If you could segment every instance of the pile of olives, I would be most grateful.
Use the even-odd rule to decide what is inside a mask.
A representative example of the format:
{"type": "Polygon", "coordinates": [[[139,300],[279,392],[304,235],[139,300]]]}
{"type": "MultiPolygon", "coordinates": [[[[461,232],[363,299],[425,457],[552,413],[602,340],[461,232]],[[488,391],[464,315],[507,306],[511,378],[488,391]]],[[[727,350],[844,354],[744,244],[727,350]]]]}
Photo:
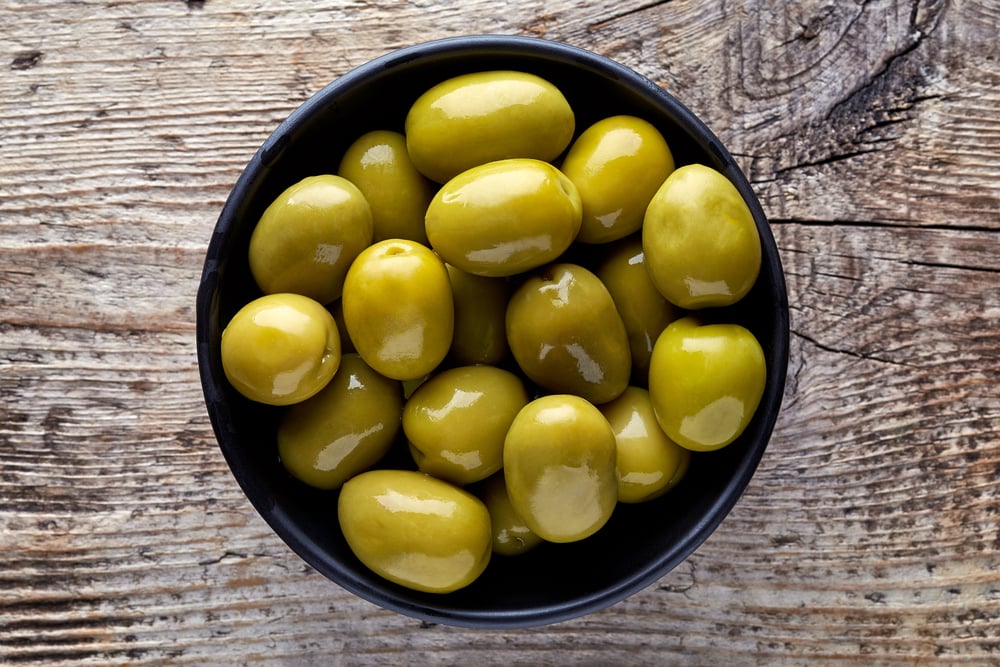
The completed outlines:
{"type": "Polygon", "coordinates": [[[766,362],[752,333],[736,323],[707,322],[699,313],[732,305],[748,294],[760,271],[761,249],[755,222],[744,200],[726,176],[700,163],[676,167],[667,139],[649,122],[631,115],[609,116],[576,133],[574,111],[555,85],[530,73],[489,70],[455,77],[428,89],[409,108],[403,132],[379,129],[358,137],[342,156],[337,173],[313,175],[290,186],[262,213],[249,241],[248,264],[262,296],[245,305],[226,326],[221,339],[222,364],[231,386],[253,401],[283,407],[276,439],[280,463],[303,484],[338,492],[336,518],[357,558],[381,577],[416,590],[445,594],[468,585],[484,571],[492,555],[515,556],[544,543],[584,540],[607,523],[617,504],[645,502],[672,490],[684,476],[693,452],[722,448],[735,440],[749,423],[763,394],[766,362]],[[413,465],[378,468],[398,442],[413,465]]]}

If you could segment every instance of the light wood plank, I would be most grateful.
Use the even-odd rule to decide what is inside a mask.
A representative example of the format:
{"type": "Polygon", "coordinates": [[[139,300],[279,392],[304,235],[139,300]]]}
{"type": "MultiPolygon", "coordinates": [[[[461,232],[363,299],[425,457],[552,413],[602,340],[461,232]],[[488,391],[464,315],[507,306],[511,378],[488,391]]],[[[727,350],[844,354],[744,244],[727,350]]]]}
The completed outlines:
{"type": "Polygon", "coordinates": [[[376,2],[296,3],[146,2],[93,4],[34,0],[0,7],[0,558],[0,663],[52,665],[123,664],[804,664],[990,664],[1000,660],[1000,278],[1000,124],[1000,59],[995,36],[1000,10],[987,0],[842,3],[695,2],[376,2]],[[476,632],[429,625],[376,608],[319,577],[274,536],[242,496],[214,442],[202,402],[194,349],[194,301],[205,247],[228,191],[257,147],[286,114],[340,73],[394,48],[437,37],[479,32],[520,33],[561,40],[616,58],[665,87],[703,117],[739,158],[771,217],[789,285],[793,338],[784,409],[762,466],[735,510],[694,556],[646,590],[604,612],[559,625],[518,632],[476,632]]]}

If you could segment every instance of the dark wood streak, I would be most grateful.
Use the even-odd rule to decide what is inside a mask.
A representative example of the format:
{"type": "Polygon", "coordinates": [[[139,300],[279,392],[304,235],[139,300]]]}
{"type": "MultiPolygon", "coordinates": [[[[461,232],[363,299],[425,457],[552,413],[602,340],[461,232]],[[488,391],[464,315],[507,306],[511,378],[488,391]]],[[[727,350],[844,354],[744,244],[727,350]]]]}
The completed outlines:
{"type": "Polygon", "coordinates": [[[0,8],[0,43],[6,63],[0,82],[0,665],[148,664],[559,664],[999,664],[1000,660],[1000,223],[1000,7],[986,0],[832,2],[690,1],[509,4],[437,2],[273,3],[253,7],[214,2],[8,4],[0,8]],[[788,281],[793,336],[785,402],[769,449],[748,490],[721,527],[691,558],[644,591],[604,612],[554,626],[519,632],[472,632],[414,621],[362,602],[310,570],[264,524],[242,496],[215,444],[202,401],[194,348],[194,303],[204,251],[227,192],[267,134],[306,97],[351,68],[395,48],[432,38],[476,32],[522,33],[569,42],[615,58],[657,82],[705,119],[744,166],[772,222],[788,281]]]}

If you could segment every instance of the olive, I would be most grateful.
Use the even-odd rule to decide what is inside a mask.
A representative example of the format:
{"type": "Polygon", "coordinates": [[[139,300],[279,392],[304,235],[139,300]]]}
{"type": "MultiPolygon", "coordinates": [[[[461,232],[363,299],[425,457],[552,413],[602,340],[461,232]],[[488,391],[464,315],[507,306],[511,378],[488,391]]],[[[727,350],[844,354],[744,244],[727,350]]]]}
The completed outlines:
{"type": "Polygon", "coordinates": [[[419,470],[463,486],[483,479],[502,468],[504,439],[513,419],[529,399],[521,380],[511,372],[491,366],[481,365],[448,369],[433,376],[417,388],[406,403],[402,419],[402,424],[419,470]]]}
{"type": "Polygon", "coordinates": [[[552,394],[533,400],[517,414],[506,437],[503,455],[506,486],[512,506],[532,531],[544,540],[563,543],[584,539],[599,530],[611,516],[617,501],[616,456],[615,434],[599,410],[581,397],[565,394],[552,394]]]}
{"type": "Polygon", "coordinates": [[[496,365],[504,360],[509,350],[505,330],[505,316],[510,290],[507,280],[473,275],[446,264],[453,293],[455,314],[454,333],[450,354],[456,362],[463,365],[480,364],[496,365]]]}
{"type": "Polygon", "coordinates": [[[612,400],[622,393],[628,385],[631,373],[631,362],[628,335],[610,294],[595,274],[582,266],[559,262],[537,271],[517,288],[509,301],[506,316],[507,337],[514,358],[521,369],[530,379],[550,392],[575,394],[597,404],[612,400]]]}
{"type": "Polygon", "coordinates": [[[647,267],[658,290],[670,301],[681,308],[696,309],[731,305],[747,294],[755,282],[760,269],[761,253],[759,234],[748,206],[734,185],[720,172],[701,164],[691,164],[676,169],[663,183],[652,199],[645,214],[642,235],[647,267]]]}
{"type": "Polygon", "coordinates": [[[304,178],[281,193],[266,209],[255,226],[249,244],[248,258],[252,275],[258,286],[266,294],[288,292],[308,296],[326,305],[341,295],[344,279],[352,260],[372,242],[373,226],[371,208],[361,191],[346,179],[333,175],[319,175],[304,178]]]}
{"type": "Polygon", "coordinates": [[[752,418],[762,397],[766,378],[766,362],[761,346],[752,333],[741,325],[724,323],[702,324],[696,316],[687,316],[668,325],[655,344],[650,363],[649,392],[658,423],[670,439],[688,449],[696,451],[716,450],[729,444],[742,433],[752,418]]]}
{"type": "Polygon", "coordinates": [[[400,382],[380,376],[356,354],[345,354],[333,379],[316,395],[287,409],[279,423],[277,438],[280,461],[293,476],[311,486],[322,489],[336,489],[346,480],[374,465],[388,452],[400,427],[403,402],[400,382]]]}
{"type": "Polygon", "coordinates": [[[425,228],[431,246],[448,263],[472,274],[496,277],[508,276],[536,268],[557,258],[571,245],[579,230],[581,219],[581,203],[575,186],[555,166],[538,160],[521,158],[497,161],[471,168],[447,182],[434,196],[425,214],[425,228]]]}
{"type": "Polygon", "coordinates": [[[479,577],[489,563],[492,550],[491,520],[486,506],[472,494],[442,480],[415,471],[378,469],[361,473],[344,483],[339,496],[337,512],[341,529],[350,549],[365,566],[383,578],[415,590],[433,593],[447,593],[463,588],[479,577]]]}
{"type": "Polygon", "coordinates": [[[689,450],[681,447],[668,438],[657,422],[647,390],[631,385],[619,398],[599,408],[613,429],[616,438],[617,462],[618,500],[625,503],[640,503],[657,498],[676,486],[687,470],[691,455],[689,450]]]}
{"type": "Polygon", "coordinates": [[[583,204],[583,220],[577,240],[584,243],[604,243],[620,239],[638,230],[642,225],[647,206],[655,193],[675,167],[673,157],[665,138],[651,123],[633,116],[619,115],[600,120],[589,127],[574,141],[561,164],[561,170],[577,187],[583,204]]]}
{"type": "Polygon", "coordinates": [[[376,130],[364,134],[352,143],[341,160],[337,173],[352,182],[363,194],[371,207],[373,222],[373,241],[378,241],[395,238],[407,239],[428,245],[424,226],[424,213],[436,189],[429,180],[416,170],[408,154],[405,137],[397,131],[376,130]]]}
{"type": "Polygon", "coordinates": [[[416,242],[391,238],[372,245],[359,254],[347,273],[342,300],[345,325],[356,350],[373,369],[389,378],[401,380],[413,380],[428,374],[438,366],[447,354],[452,342],[454,322],[453,299],[447,271],[444,264],[430,249],[416,242]]]}
{"type": "Polygon", "coordinates": [[[332,379],[341,361],[340,335],[333,317],[320,303],[308,297],[296,294],[273,294],[260,297],[243,306],[232,318],[221,335],[221,361],[225,375],[234,388],[249,399],[270,405],[288,405],[302,401],[316,394],[332,379]]]}
{"type": "Polygon", "coordinates": [[[432,180],[443,183],[465,170],[492,161],[509,158],[526,157],[549,161],[561,154],[570,143],[575,129],[574,114],[563,94],[548,81],[532,74],[513,71],[486,71],[455,76],[434,86],[420,96],[409,109],[405,121],[405,133],[409,155],[418,169],[432,180]]]}
{"type": "Polygon", "coordinates": [[[519,555],[531,550],[544,541],[533,533],[511,504],[507,491],[503,473],[499,472],[486,479],[479,490],[479,495],[490,513],[493,539],[492,553],[504,556],[519,555]]]}
{"type": "Polygon", "coordinates": [[[680,310],[664,298],[651,281],[645,262],[641,239],[636,235],[614,245],[597,268],[596,274],[608,290],[612,297],[628,334],[634,376],[645,386],[647,380],[650,355],[655,341],[667,324],[681,316],[680,310]]]}

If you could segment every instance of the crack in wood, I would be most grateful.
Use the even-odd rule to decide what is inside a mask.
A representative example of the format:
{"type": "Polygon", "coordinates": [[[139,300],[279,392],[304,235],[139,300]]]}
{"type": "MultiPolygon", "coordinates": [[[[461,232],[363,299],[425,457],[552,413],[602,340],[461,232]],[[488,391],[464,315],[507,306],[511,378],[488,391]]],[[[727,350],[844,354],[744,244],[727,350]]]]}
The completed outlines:
{"type": "Polygon", "coordinates": [[[845,348],[840,348],[830,345],[821,342],[814,337],[795,329],[791,329],[791,334],[802,339],[820,350],[834,354],[850,356],[860,360],[868,361],[897,367],[901,367],[913,369],[921,369],[920,365],[884,358],[871,354],[845,348]]]}
{"type": "Polygon", "coordinates": [[[876,148],[858,148],[860,149],[833,154],[814,160],[801,162],[790,166],[777,168],[773,172],[778,175],[803,168],[812,167],[817,167],[829,165],[845,160],[876,152],[876,148]]]}
{"type": "MultiPolygon", "coordinates": [[[[753,184],[773,188],[814,176],[814,172],[833,174],[879,163],[903,141],[910,148],[923,129],[913,124],[917,118],[927,118],[916,111],[918,106],[942,100],[956,92],[935,83],[935,72],[943,66],[939,25],[945,12],[945,3],[921,3],[915,8],[908,4],[894,9],[884,3],[851,9],[845,5],[835,12],[824,4],[825,14],[798,16],[798,31],[793,30],[795,38],[811,23],[819,46],[760,47],[761,38],[752,39],[742,30],[735,33],[736,55],[741,61],[739,84],[733,87],[746,97],[735,102],[745,105],[747,100],[774,99],[770,107],[764,106],[743,129],[748,138],[739,151],[753,184]],[[838,87],[827,81],[827,61],[839,54],[859,58],[862,70],[838,87]],[[813,64],[780,78],[772,70],[782,61],[777,55],[798,50],[808,52],[813,64]],[[878,47],[858,48],[859,40],[875,35],[873,25],[880,21],[898,24],[899,36],[878,47]],[[811,96],[808,91],[814,82],[822,88],[811,96]],[[795,177],[800,166],[807,168],[804,176],[795,177]]],[[[757,26],[779,36],[783,26],[757,26]]]]}
{"type": "Polygon", "coordinates": [[[675,0],[658,0],[651,3],[627,10],[621,13],[615,14],[608,18],[588,26],[588,31],[599,31],[614,23],[622,20],[634,15],[642,13],[673,2],[675,0]]]}
{"type": "Polygon", "coordinates": [[[864,98],[871,91],[882,83],[886,77],[890,76],[894,68],[908,56],[917,50],[935,30],[944,11],[943,3],[930,19],[925,17],[924,22],[930,21],[929,29],[918,24],[920,2],[915,2],[910,12],[910,25],[912,29],[908,40],[900,50],[890,53],[879,69],[873,73],[866,83],[850,92],[843,98],[831,106],[824,117],[828,121],[833,117],[840,114],[843,107],[850,108],[856,106],[858,98],[864,98]]]}
{"type": "Polygon", "coordinates": [[[794,218],[768,217],[768,223],[773,226],[781,225],[824,228],[832,227],[885,229],[889,230],[900,229],[908,229],[926,231],[933,231],[995,234],[999,231],[996,226],[982,225],[954,225],[937,223],[915,224],[909,220],[883,219],[873,219],[864,220],[850,219],[794,218]]]}
{"type": "Polygon", "coordinates": [[[243,560],[247,558],[249,554],[226,550],[222,555],[217,558],[204,560],[198,562],[198,566],[208,566],[220,564],[232,560],[243,560]]]}
{"type": "MultiPolygon", "coordinates": [[[[932,93],[918,93],[895,102],[887,108],[879,108],[878,100],[864,106],[870,107],[866,113],[871,116],[869,122],[853,129],[847,145],[857,146],[852,150],[832,153],[817,159],[803,161],[775,168],[767,178],[755,177],[752,182],[759,183],[777,182],[784,175],[801,168],[829,166],[848,159],[859,157],[884,150],[886,146],[900,139],[900,135],[885,136],[881,133],[910,121],[913,117],[910,112],[918,105],[928,102],[943,99],[945,95],[932,93]]],[[[767,157],[751,154],[741,155],[752,160],[767,157]]],[[[849,118],[844,117],[848,124],[857,115],[852,113],[849,118]]],[[[859,98],[851,98],[860,104],[859,98]]],[[[832,111],[826,115],[829,121],[832,111]]],[[[845,104],[846,100],[837,104],[845,104]]]]}
{"type": "Polygon", "coordinates": [[[930,262],[911,259],[901,261],[904,265],[937,269],[947,269],[976,272],[982,272],[992,274],[1000,274],[1000,268],[985,266],[978,266],[955,264],[956,263],[930,262]]]}

